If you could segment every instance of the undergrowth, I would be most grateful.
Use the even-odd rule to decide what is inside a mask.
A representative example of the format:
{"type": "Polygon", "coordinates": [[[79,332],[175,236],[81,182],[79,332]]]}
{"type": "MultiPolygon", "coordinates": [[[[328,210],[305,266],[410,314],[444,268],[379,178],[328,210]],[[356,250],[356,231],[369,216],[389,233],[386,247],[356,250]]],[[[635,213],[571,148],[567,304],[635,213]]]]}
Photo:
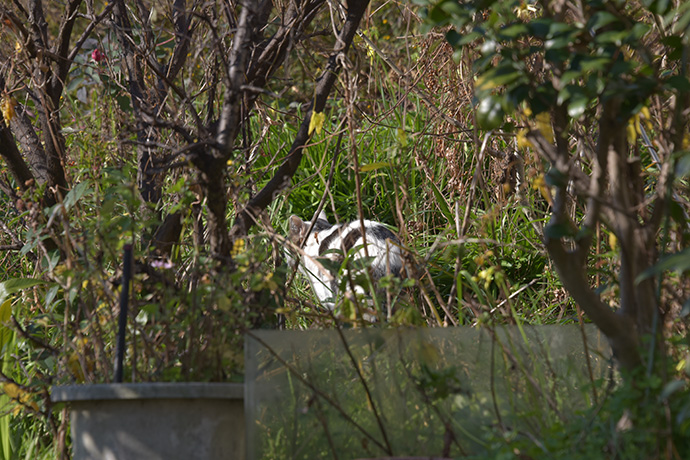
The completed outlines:
{"type": "MultiPolygon", "coordinates": [[[[124,127],[133,121],[123,94],[104,73],[83,59],[73,64],[72,78],[61,107],[67,151],[66,169],[75,188],[53,209],[38,209],[36,196],[21,196],[7,168],[0,163],[0,247],[0,281],[20,279],[40,280],[0,292],[1,334],[7,331],[10,309],[27,334],[0,339],[4,352],[3,373],[22,384],[20,393],[5,401],[9,416],[0,418],[0,439],[17,458],[51,458],[57,432],[64,434],[64,412],[53,413],[44,387],[59,380],[95,381],[111,367],[114,305],[118,302],[121,251],[133,234],[151,235],[165,213],[182,212],[182,237],[168,259],[155,260],[161,270],[138,273],[135,335],[143,357],[128,370],[137,380],[236,379],[242,373],[241,330],[251,327],[306,329],[337,326],[362,327],[357,315],[332,314],[321,308],[305,280],[286,268],[282,244],[291,214],[310,220],[322,201],[332,223],[364,218],[381,222],[400,235],[408,281],[391,281],[388,288],[399,300],[392,320],[375,327],[419,325],[432,327],[578,323],[584,320],[554,272],[542,242],[541,230],[550,212],[550,189],[544,182],[545,164],[518,144],[516,133],[481,130],[475,121],[474,79],[468,56],[458,56],[436,30],[420,36],[417,11],[406,3],[376,3],[362,28],[320,132],[313,136],[289,188],[272,202],[252,234],[232,251],[238,271],[211,274],[212,260],[203,252],[205,215],[197,177],[181,167],[166,175],[163,202],[156,208],[144,205],[135,190],[136,165],[130,150],[136,136],[124,127]],[[199,356],[176,350],[186,331],[200,330],[199,348],[213,351],[207,363],[218,365],[217,374],[204,373],[194,366],[199,356]],[[47,325],[62,322],[68,305],[89,311],[65,331],[47,325]],[[38,244],[51,239],[71,257],[60,265],[38,244]],[[69,354],[51,354],[32,345],[29,334],[56,348],[63,345],[69,354]],[[88,342],[89,331],[101,324],[106,342],[88,342]],[[512,153],[519,151],[525,158],[524,170],[518,172],[512,153]],[[74,215],[71,226],[57,226],[61,212],[74,215]],[[79,361],[85,347],[97,360],[79,361]],[[233,312],[221,328],[211,322],[233,312]],[[169,324],[174,324],[175,336],[162,338],[169,324]]],[[[671,353],[677,364],[667,366],[675,386],[663,385],[651,375],[640,376],[635,387],[598,381],[603,398],[589,410],[554,425],[538,439],[527,438],[516,428],[497,427],[489,435],[486,458],[653,458],[665,449],[656,445],[658,430],[672,430],[678,451],[690,452],[690,404],[686,374],[688,346],[683,320],[677,320],[671,353]],[[628,427],[627,418],[649,422],[628,427]]],[[[254,112],[244,149],[227,167],[229,221],[272,176],[295,137],[315,80],[284,74],[254,112]]],[[[603,233],[593,255],[597,262],[587,276],[608,288],[604,295],[614,296],[616,287],[605,282],[617,269],[615,241],[603,233]]],[[[674,275],[665,281],[677,294],[668,300],[680,311],[688,281],[674,275]]],[[[303,48],[294,74],[309,75],[315,51],[303,48]]],[[[214,106],[202,91],[195,102],[199,107],[214,106]]],[[[143,242],[136,249],[137,258],[145,260],[149,249],[143,242]]],[[[196,66],[187,76],[202,79],[196,66]]],[[[199,52],[199,64],[211,65],[199,52]]]]}

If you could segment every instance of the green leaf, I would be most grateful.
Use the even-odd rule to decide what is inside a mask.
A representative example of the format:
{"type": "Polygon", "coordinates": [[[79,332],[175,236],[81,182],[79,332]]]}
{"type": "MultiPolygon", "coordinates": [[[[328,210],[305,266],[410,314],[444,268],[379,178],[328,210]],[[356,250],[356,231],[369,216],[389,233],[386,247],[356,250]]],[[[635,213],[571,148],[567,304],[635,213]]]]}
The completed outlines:
{"type": "Polygon", "coordinates": [[[436,26],[442,26],[448,24],[449,20],[449,16],[443,7],[446,2],[442,2],[431,8],[428,12],[428,20],[436,26]]]}
{"type": "Polygon", "coordinates": [[[690,151],[685,150],[687,151],[677,152],[678,158],[675,169],[675,176],[678,178],[684,178],[690,174],[690,151]]]}
{"type": "Polygon", "coordinates": [[[611,63],[611,59],[607,57],[586,57],[581,60],[581,66],[582,70],[586,72],[598,71],[602,71],[611,63]]]}
{"type": "Polygon", "coordinates": [[[649,9],[655,14],[659,15],[663,15],[667,13],[672,6],[671,0],[653,0],[649,6],[649,9]]]}
{"type": "Polygon", "coordinates": [[[594,14],[590,19],[587,25],[587,28],[593,30],[591,31],[596,31],[607,25],[617,21],[617,19],[612,13],[601,11],[594,14]]]}
{"type": "MultiPolygon", "coordinates": [[[[670,60],[677,60],[681,59],[683,50],[683,41],[681,37],[674,35],[670,35],[672,36],[667,36],[661,39],[661,43],[667,47],[667,55],[670,60]]],[[[690,11],[687,12],[690,13],[690,11]]]]}
{"type": "Polygon", "coordinates": [[[569,24],[558,22],[552,22],[549,26],[549,30],[547,38],[552,38],[563,35],[568,35],[573,32],[578,30],[576,28],[569,24]]]}
{"type": "Polygon", "coordinates": [[[565,47],[555,47],[557,48],[548,49],[545,53],[545,58],[547,62],[554,64],[558,64],[562,63],[567,62],[571,55],[570,50],[565,47]]]}
{"type": "Polygon", "coordinates": [[[682,389],[686,387],[686,382],[683,380],[673,380],[665,385],[660,395],[660,399],[666,400],[672,395],[682,389]]]}
{"type": "Polygon", "coordinates": [[[436,199],[436,201],[441,210],[441,211],[446,218],[449,223],[455,222],[452,214],[444,196],[441,193],[434,182],[430,181],[431,186],[436,199]]]}
{"type": "Polygon", "coordinates": [[[491,69],[484,73],[478,78],[476,86],[478,91],[486,91],[515,82],[522,77],[522,73],[513,66],[515,65],[511,62],[505,62],[497,67],[491,69]]]}
{"type": "Polygon", "coordinates": [[[68,192],[63,201],[63,203],[67,210],[71,209],[86,193],[90,191],[90,185],[88,181],[85,181],[80,183],[75,186],[68,192]]]}
{"type": "Polygon", "coordinates": [[[594,42],[600,44],[612,44],[618,46],[622,45],[625,40],[628,36],[629,32],[627,31],[614,31],[616,30],[604,32],[596,36],[594,42]]]}
{"type": "Polygon", "coordinates": [[[550,29],[553,20],[549,19],[536,19],[538,20],[531,21],[528,25],[532,35],[538,38],[546,39],[550,29]]]}
{"type": "Polygon", "coordinates": [[[568,115],[575,119],[579,118],[585,111],[589,103],[589,99],[583,95],[579,95],[572,98],[568,105],[568,115]]]}
{"type": "Polygon", "coordinates": [[[568,35],[563,36],[559,36],[545,41],[544,46],[546,50],[556,50],[567,49],[572,42],[572,37],[568,35]]]}
{"type": "Polygon", "coordinates": [[[544,177],[546,183],[551,186],[558,187],[566,186],[568,181],[568,176],[564,174],[554,167],[552,167],[547,172],[544,177]]]}
{"type": "Polygon", "coordinates": [[[368,172],[373,171],[384,168],[388,168],[392,165],[388,162],[378,162],[374,163],[371,163],[360,166],[360,172],[368,172]]]}
{"type": "Polygon", "coordinates": [[[452,17],[463,17],[466,15],[466,11],[460,3],[454,0],[450,0],[442,2],[439,6],[443,12],[452,17]]]}
{"type": "Polygon", "coordinates": [[[484,33],[483,33],[479,31],[473,31],[463,36],[458,45],[463,46],[473,42],[478,39],[484,36],[484,33]]]}
{"type": "MultiPolygon", "coordinates": [[[[0,416],[0,458],[7,459],[13,458],[12,446],[10,437],[11,433],[10,424],[11,413],[3,409],[4,415],[0,416]]],[[[0,395],[0,407],[7,408],[12,400],[4,393],[0,395]]]]}
{"type": "Polygon", "coordinates": [[[117,103],[120,109],[124,112],[131,112],[132,110],[130,98],[129,96],[119,95],[115,97],[117,103]]]}
{"type": "Polygon", "coordinates": [[[632,29],[629,33],[627,42],[634,45],[648,33],[651,29],[650,25],[640,22],[639,22],[634,25],[632,29]]]}
{"type": "Polygon", "coordinates": [[[517,24],[513,24],[508,26],[501,30],[500,35],[506,39],[513,40],[517,39],[521,36],[527,34],[529,31],[527,25],[521,23],[517,24]]]}
{"type": "Polygon", "coordinates": [[[492,95],[481,100],[477,110],[477,121],[481,127],[488,130],[498,128],[503,123],[504,113],[501,102],[501,100],[498,96],[492,95]]]}
{"type": "Polygon", "coordinates": [[[458,48],[456,47],[461,46],[462,38],[463,40],[463,35],[462,35],[455,30],[454,29],[450,29],[446,34],[445,38],[448,43],[454,48],[458,48]]]}
{"type": "Polygon", "coordinates": [[[636,278],[636,284],[646,279],[670,270],[680,273],[690,270],[690,248],[687,248],[682,251],[662,258],[659,262],[645,270],[636,278]]]}
{"type": "Polygon", "coordinates": [[[690,81],[687,76],[676,75],[667,79],[665,83],[670,88],[677,90],[681,92],[686,92],[690,91],[690,81]]]}
{"type": "Polygon", "coordinates": [[[16,292],[33,287],[38,285],[45,284],[43,280],[31,278],[14,278],[0,283],[0,303],[4,303],[8,296],[16,292]]]}
{"type": "Polygon", "coordinates": [[[0,305],[0,325],[4,324],[5,323],[10,319],[11,315],[11,301],[12,300],[8,299],[1,304],[0,305]]]}
{"type": "Polygon", "coordinates": [[[11,317],[11,308],[12,304],[11,299],[8,299],[0,304],[0,358],[2,358],[6,344],[10,342],[13,336],[12,331],[7,325],[11,317]]]}
{"type": "Polygon", "coordinates": [[[570,225],[559,223],[553,223],[547,225],[544,230],[544,235],[551,239],[560,239],[564,237],[574,237],[575,233],[570,225]]]}

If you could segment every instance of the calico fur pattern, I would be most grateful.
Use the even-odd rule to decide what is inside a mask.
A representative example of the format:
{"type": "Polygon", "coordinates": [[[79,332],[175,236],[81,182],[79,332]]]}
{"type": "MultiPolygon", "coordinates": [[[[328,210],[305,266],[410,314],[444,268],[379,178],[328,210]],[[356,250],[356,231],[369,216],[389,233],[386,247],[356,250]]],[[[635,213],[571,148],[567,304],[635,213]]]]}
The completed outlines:
{"type": "Polygon", "coordinates": [[[300,271],[308,277],[314,292],[324,306],[333,310],[334,304],[331,300],[337,296],[338,282],[318,263],[317,258],[327,258],[341,264],[344,256],[354,248],[359,248],[352,258],[357,259],[365,257],[364,243],[366,239],[366,253],[372,258],[371,273],[374,282],[388,274],[399,276],[402,266],[402,260],[398,237],[382,224],[374,221],[363,220],[364,238],[362,236],[362,223],[358,220],[348,223],[335,225],[329,223],[324,212],[320,213],[311,232],[307,235],[310,223],[294,215],[290,217],[288,238],[294,244],[302,247],[304,252],[300,258],[300,271]]]}

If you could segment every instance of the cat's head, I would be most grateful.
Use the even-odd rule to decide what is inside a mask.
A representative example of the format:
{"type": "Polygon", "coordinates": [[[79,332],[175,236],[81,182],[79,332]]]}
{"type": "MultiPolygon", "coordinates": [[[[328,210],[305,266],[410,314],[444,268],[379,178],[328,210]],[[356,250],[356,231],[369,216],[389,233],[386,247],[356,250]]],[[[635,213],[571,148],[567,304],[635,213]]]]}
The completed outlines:
{"type": "MultiPolygon", "coordinates": [[[[315,223],[310,233],[308,235],[307,233],[311,225],[311,221],[305,221],[295,215],[290,216],[288,224],[288,240],[300,249],[305,246],[309,238],[313,238],[317,235],[319,231],[329,228],[332,226],[328,221],[327,217],[323,209],[316,218],[315,223]]],[[[290,251],[286,246],[286,257],[290,266],[294,266],[296,261],[290,251]]]]}

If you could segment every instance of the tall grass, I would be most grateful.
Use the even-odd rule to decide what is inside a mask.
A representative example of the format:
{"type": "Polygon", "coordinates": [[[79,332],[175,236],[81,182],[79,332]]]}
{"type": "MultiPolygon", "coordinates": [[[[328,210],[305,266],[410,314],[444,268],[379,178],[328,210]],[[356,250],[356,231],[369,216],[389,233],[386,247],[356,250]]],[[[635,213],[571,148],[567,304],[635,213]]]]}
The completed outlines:
{"type": "MultiPolygon", "coordinates": [[[[311,218],[323,199],[330,221],[346,222],[362,217],[384,223],[400,236],[406,259],[407,281],[389,281],[391,294],[400,299],[398,315],[380,326],[397,325],[559,324],[580,321],[580,315],[556,278],[541,242],[540,228],[549,214],[548,187],[543,185],[544,167],[541,161],[517,145],[515,132],[482,132],[474,122],[473,75],[467,55],[454,55],[441,33],[418,34],[419,20],[413,6],[407,3],[377,2],[372,5],[331,100],[322,131],[313,136],[289,189],[276,197],[246,243],[251,250],[235,254],[235,260],[253,276],[214,279],[199,273],[203,252],[204,205],[192,168],[179,167],[166,176],[163,202],[147,221],[140,219],[141,203],[135,198],[135,163],[130,152],[133,135],[125,129],[131,121],[120,92],[81,61],[75,64],[62,109],[67,145],[67,171],[83,198],[69,211],[79,215],[70,237],[83,243],[82,262],[97,260],[103,265],[93,269],[114,299],[119,249],[135,228],[144,232],[157,223],[156,212],[183,211],[183,235],[172,255],[176,279],[194,278],[183,286],[190,291],[201,285],[226,302],[223,291],[232,283],[280,283],[273,289],[286,299],[279,311],[289,328],[314,328],[334,325],[334,317],[323,310],[300,274],[286,274],[280,236],[286,235],[289,215],[311,218]],[[525,171],[516,183],[510,181],[515,173],[514,153],[523,159],[525,171]]],[[[259,102],[243,147],[227,166],[229,221],[273,175],[293,141],[313,89],[317,49],[301,49],[293,68],[285,70],[259,102]]],[[[37,236],[26,222],[34,209],[18,209],[11,194],[0,194],[0,246],[24,247],[0,253],[0,280],[38,276],[57,269],[42,253],[38,262],[27,257],[37,236]]],[[[0,454],[7,458],[51,458],[54,440],[28,409],[17,416],[8,415],[8,397],[0,394],[0,454]]],[[[12,311],[26,326],[52,338],[43,328],[47,317],[60,319],[66,298],[97,296],[103,305],[106,294],[91,292],[89,284],[75,284],[69,293],[53,286],[27,290],[11,299],[12,311]],[[36,308],[27,308],[22,302],[28,298],[36,308]]],[[[3,361],[3,371],[28,384],[60,366],[54,358],[37,357],[26,339],[20,345],[0,338],[4,355],[15,353],[36,365],[20,371],[3,361]]],[[[590,276],[602,282],[616,270],[616,249],[603,235],[590,276]]],[[[137,321],[142,323],[160,313],[158,303],[142,301],[137,321]]],[[[202,65],[214,65],[202,52],[186,77],[201,80],[202,65]]],[[[217,112],[219,104],[200,91],[193,103],[200,111],[210,107],[217,112]]],[[[242,355],[236,351],[222,365],[237,367],[242,355]]],[[[230,323],[222,331],[230,336],[241,329],[230,323]]],[[[88,282],[87,275],[73,268],[75,280],[88,282]]],[[[16,187],[1,164],[2,181],[16,187]]],[[[52,415],[53,425],[64,423],[62,414],[52,415]]],[[[264,327],[275,327],[273,317],[262,322],[264,327]]],[[[177,375],[161,374],[163,378],[176,379],[177,375]]],[[[240,337],[229,339],[236,346],[240,337]]]]}
{"type": "MultiPolygon", "coordinates": [[[[405,22],[396,20],[396,34],[383,34],[380,29],[392,30],[391,20],[383,21],[395,7],[385,6],[369,19],[380,27],[362,30],[366,39],[358,41],[352,58],[358,70],[345,72],[341,78],[343,96],[334,101],[324,123],[324,132],[313,137],[289,190],[273,202],[269,212],[272,231],[286,235],[288,217],[294,213],[305,219],[311,218],[323,197],[330,221],[342,222],[357,219],[361,208],[365,218],[382,222],[397,232],[409,257],[409,272],[414,275],[413,302],[428,324],[475,324],[479,315],[488,315],[498,321],[514,321],[509,302],[525,322],[551,323],[575,320],[574,306],[568,301],[551,269],[537,232],[549,208],[538,189],[531,187],[529,181],[540,173],[540,163],[526,166],[531,177],[520,177],[520,188],[508,189],[502,179],[514,165],[509,164],[509,154],[517,150],[513,136],[490,136],[481,163],[477,164],[484,133],[472,124],[474,104],[471,97],[471,72],[462,62],[457,64],[441,36],[419,36],[403,33],[416,28],[416,16],[408,13],[405,22]],[[328,184],[331,167],[336,171],[328,184]]],[[[300,108],[273,103],[265,105],[254,122],[254,139],[259,139],[250,168],[257,172],[250,189],[259,189],[269,178],[293,139],[300,108]]],[[[290,288],[291,298],[315,304],[306,284],[298,278],[290,288]]]]}

